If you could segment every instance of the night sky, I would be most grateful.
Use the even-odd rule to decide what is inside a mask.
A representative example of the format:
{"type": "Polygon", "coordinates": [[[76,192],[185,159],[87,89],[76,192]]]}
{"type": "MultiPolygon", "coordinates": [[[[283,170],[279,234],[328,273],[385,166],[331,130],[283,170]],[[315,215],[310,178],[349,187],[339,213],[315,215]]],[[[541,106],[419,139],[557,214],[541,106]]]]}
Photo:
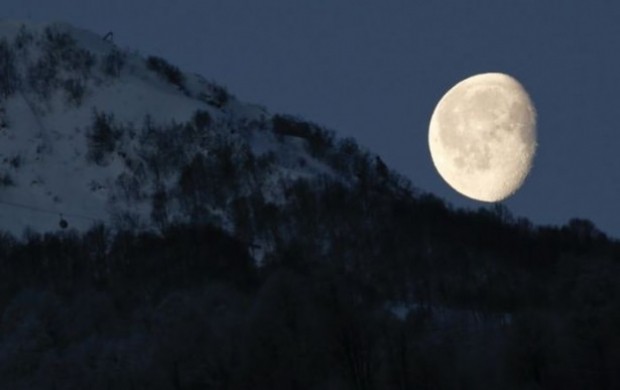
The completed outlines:
{"type": "Polygon", "coordinates": [[[466,199],[444,183],[432,165],[427,143],[428,122],[438,100],[455,83],[476,73],[505,72],[517,78],[527,89],[538,110],[539,146],[533,169],[521,190],[503,203],[517,216],[525,216],[536,223],[562,224],[572,217],[591,219],[601,230],[620,238],[620,137],[618,130],[620,98],[620,2],[604,1],[575,2],[528,0],[511,1],[309,0],[198,0],[175,2],[168,0],[47,1],[2,0],[2,18],[38,21],[64,21],[99,33],[114,32],[116,44],[149,55],[160,55],[187,71],[198,73],[227,87],[241,100],[261,104],[272,112],[295,114],[337,131],[342,136],[354,136],[360,143],[381,155],[388,164],[411,179],[416,187],[436,194],[459,207],[479,207],[485,204],[466,199]]]}

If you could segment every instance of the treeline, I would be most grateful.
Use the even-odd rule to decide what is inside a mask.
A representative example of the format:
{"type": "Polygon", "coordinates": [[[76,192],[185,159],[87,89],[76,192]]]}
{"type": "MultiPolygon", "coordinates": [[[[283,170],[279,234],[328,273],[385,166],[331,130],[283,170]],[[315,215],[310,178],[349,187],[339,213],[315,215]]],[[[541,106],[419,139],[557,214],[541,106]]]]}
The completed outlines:
{"type": "Polygon", "coordinates": [[[616,389],[620,380],[615,364],[620,346],[619,244],[604,237],[585,221],[575,221],[563,228],[538,228],[513,220],[504,208],[477,212],[454,211],[432,196],[399,197],[387,192],[358,192],[344,185],[325,180],[312,183],[300,181],[288,190],[288,206],[278,207],[265,203],[254,210],[263,221],[255,227],[273,236],[276,246],[258,268],[250,255],[253,230],[238,230],[246,236],[232,235],[210,225],[169,225],[159,233],[114,232],[100,225],[85,233],[28,234],[20,242],[7,235],[0,238],[0,309],[0,382],[4,388],[227,389],[268,388],[272,389],[549,388],[616,389]],[[399,314],[392,309],[398,305],[408,309],[399,314]]]}
{"type": "MultiPolygon", "coordinates": [[[[34,31],[22,26],[12,40],[0,37],[0,101],[7,98],[20,91],[43,102],[59,91],[64,95],[66,103],[78,107],[82,105],[86,97],[92,92],[92,88],[119,79],[122,74],[136,72],[135,68],[127,67],[128,53],[111,44],[107,51],[96,54],[87,48],[81,47],[65,26],[52,24],[39,31],[34,31]]],[[[186,86],[186,77],[183,72],[163,59],[155,56],[150,56],[143,60],[144,67],[189,96],[193,94],[186,86]]],[[[196,94],[196,98],[218,108],[225,106],[232,97],[224,87],[211,83],[206,83],[206,90],[196,94]]]]}
{"type": "MultiPolygon", "coordinates": [[[[87,133],[88,161],[104,168],[116,158],[125,167],[108,190],[111,199],[132,208],[150,201],[150,216],[141,221],[129,212],[114,214],[115,229],[98,225],[86,233],[26,234],[22,240],[0,235],[0,388],[101,389],[457,389],[612,389],[620,387],[620,284],[620,244],[599,231],[589,220],[574,219],[562,227],[535,227],[526,219],[514,218],[504,206],[474,211],[456,210],[432,195],[418,193],[409,182],[351,139],[339,139],[320,126],[283,115],[238,130],[235,123],[219,123],[212,109],[227,105],[228,92],[216,88],[211,96],[200,97],[213,107],[197,112],[187,123],[157,124],[147,117],[141,125],[119,123],[111,113],[95,112],[87,133]],[[272,151],[255,156],[243,131],[272,131],[275,139],[293,150],[297,163],[272,151]],[[292,181],[281,172],[296,169],[300,171],[309,163],[322,164],[323,172],[292,181]]],[[[0,43],[0,94],[7,97],[22,83],[44,95],[47,87],[58,87],[68,68],[78,82],[98,65],[112,78],[123,72],[124,57],[118,51],[97,59],[81,52],[69,36],[51,29],[36,38],[24,31],[11,43],[0,43]],[[35,41],[47,59],[21,75],[12,65],[35,41]]],[[[156,57],[146,61],[149,68],[180,89],[188,88],[178,69],[156,57]]],[[[92,183],[93,191],[104,184],[92,183]]]]}
{"type": "MultiPolygon", "coordinates": [[[[296,123],[287,131],[286,118],[273,123],[273,130],[283,137],[303,137],[312,156],[324,162],[344,179],[328,175],[282,183],[283,201],[275,204],[263,197],[263,179],[280,164],[275,154],[256,158],[244,146],[214,133],[208,115],[198,113],[192,122],[172,131],[146,126],[140,137],[150,174],[181,172],[176,189],[162,189],[153,198],[153,217],[176,199],[197,225],[210,220],[213,208],[222,208],[231,218],[235,238],[242,248],[267,252],[260,268],[245,271],[257,277],[247,291],[229,285],[227,293],[239,298],[233,331],[217,340],[226,346],[203,344],[199,353],[188,346],[193,357],[176,363],[167,359],[157,371],[168,375],[157,383],[178,388],[341,388],[345,389],[442,388],[616,388],[620,379],[613,367],[620,347],[620,290],[614,280],[619,276],[620,246],[600,232],[590,221],[575,218],[563,227],[535,227],[527,219],[515,218],[502,205],[476,211],[455,210],[433,195],[417,193],[406,181],[350,140],[338,140],[311,124],[296,123]],[[183,147],[183,134],[192,134],[205,142],[209,156],[198,153],[186,160],[169,160],[165,151],[183,147]],[[225,350],[225,362],[206,356],[213,348],[225,350]],[[393,307],[406,308],[398,315],[393,307]]],[[[155,220],[164,231],[171,222],[163,217],[155,220]]],[[[202,334],[201,330],[186,328],[181,334],[202,334]]],[[[197,292],[184,291],[189,302],[197,292]]],[[[213,315],[208,321],[218,321],[220,315],[213,315]]]]}

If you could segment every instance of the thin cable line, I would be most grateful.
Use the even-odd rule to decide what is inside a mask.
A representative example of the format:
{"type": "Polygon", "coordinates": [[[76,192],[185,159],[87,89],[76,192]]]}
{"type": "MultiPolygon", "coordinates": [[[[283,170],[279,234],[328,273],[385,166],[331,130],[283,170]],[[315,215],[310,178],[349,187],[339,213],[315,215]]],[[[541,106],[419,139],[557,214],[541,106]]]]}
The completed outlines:
{"type": "Polygon", "coordinates": [[[94,221],[101,220],[98,218],[93,217],[75,213],[70,213],[54,211],[46,209],[39,208],[23,204],[1,200],[0,199],[0,204],[26,209],[38,212],[51,214],[58,215],[68,216],[78,218],[86,219],[94,221]]]}

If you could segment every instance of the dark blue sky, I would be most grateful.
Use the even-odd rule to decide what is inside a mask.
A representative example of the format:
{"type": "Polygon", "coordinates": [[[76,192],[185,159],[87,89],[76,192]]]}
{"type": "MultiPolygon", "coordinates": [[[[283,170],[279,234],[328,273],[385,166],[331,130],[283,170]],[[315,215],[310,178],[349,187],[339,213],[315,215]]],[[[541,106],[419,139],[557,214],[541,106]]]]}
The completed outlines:
{"type": "Polygon", "coordinates": [[[572,217],[588,218],[604,231],[620,238],[620,137],[618,130],[620,107],[620,2],[606,1],[575,2],[528,0],[511,1],[309,0],[185,0],[179,3],[168,0],[105,1],[63,0],[2,0],[3,17],[39,21],[64,21],[101,33],[114,31],[117,44],[145,53],[163,56],[186,70],[196,72],[225,85],[242,100],[262,104],[271,111],[296,114],[352,137],[379,154],[393,167],[410,178],[417,187],[435,193],[459,207],[478,207],[482,204],[464,198],[449,188],[437,174],[431,162],[427,144],[428,121],[436,103],[451,85],[475,73],[498,71],[512,74],[527,88],[538,110],[539,146],[534,168],[520,191],[504,203],[518,216],[525,216],[537,223],[562,224],[572,217]]]}

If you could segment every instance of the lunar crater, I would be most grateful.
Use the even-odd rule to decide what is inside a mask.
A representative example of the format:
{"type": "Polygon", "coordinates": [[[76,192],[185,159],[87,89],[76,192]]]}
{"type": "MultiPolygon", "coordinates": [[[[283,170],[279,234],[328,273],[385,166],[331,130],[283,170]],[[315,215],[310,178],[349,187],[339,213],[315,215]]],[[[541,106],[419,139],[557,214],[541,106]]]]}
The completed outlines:
{"type": "Polygon", "coordinates": [[[499,201],[509,196],[519,188],[530,171],[536,147],[535,109],[523,87],[513,78],[504,74],[491,73],[471,77],[457,84],[444,95],[433,112],[429,132],[429,146],[434,164],[442,178],[457,191],[468,197],[489,202],[499,201]]]}

